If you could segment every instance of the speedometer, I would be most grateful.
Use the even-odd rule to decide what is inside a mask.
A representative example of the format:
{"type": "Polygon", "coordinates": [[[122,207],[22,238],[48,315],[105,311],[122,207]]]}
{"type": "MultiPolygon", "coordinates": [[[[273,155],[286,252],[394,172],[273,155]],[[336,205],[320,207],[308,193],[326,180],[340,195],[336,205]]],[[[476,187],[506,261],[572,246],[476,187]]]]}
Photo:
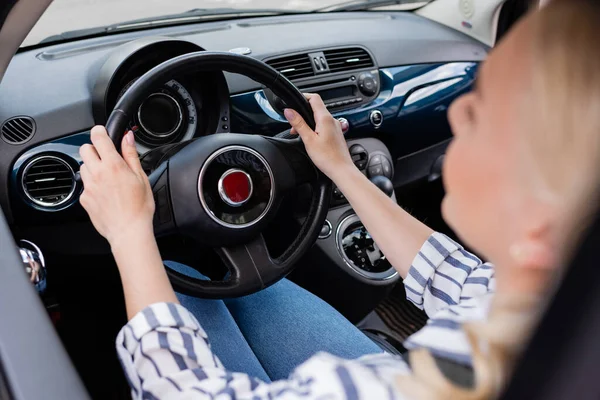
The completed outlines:
{"type": "MultiPolygon", "coordinates": [[[[195,102],[191,95],[182,84],[175,80],[170,80],[159,89],[148,96],[141,104],[129,125],[129,129],[134,131],[138,150],[142,153],[165,144],[174,143],[193,138],[195,134],[199,121],[195,102]]],[[[136,81],[134,80],[125,86],[119,95],[119,97],[136,81]]]]}

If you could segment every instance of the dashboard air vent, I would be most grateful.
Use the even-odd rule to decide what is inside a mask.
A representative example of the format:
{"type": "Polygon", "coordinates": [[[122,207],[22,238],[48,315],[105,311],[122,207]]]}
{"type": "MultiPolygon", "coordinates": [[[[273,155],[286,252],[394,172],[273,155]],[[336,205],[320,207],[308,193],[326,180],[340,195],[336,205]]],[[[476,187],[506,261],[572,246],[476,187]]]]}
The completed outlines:
{"type": "Polygon", "coordinates": [[[40,156],[27,163],[24,169],[22,177],[22,189],[27,198],[36,205],[44,208],[51,209],[56,208],[68,202],[73,196],[76,186],[75,175],[73,170],[69,164],[63,159],[53,156],[40,156]]]}
{"type": "Polygon", "coordinates": [[[339,49],[329,50],[323,51],[331,72],[337,72],[360,69],[365,68],[369,68],[374,66],[373,60],[367,51],[361,48],[343,48],[339,49]]]}
{"type": "Polygon", "coordinates": [[[33,119],[25,116],[14,117],[5,121],[0,129],[0,135],[4,141],[10,144],[21,144],[26,142],[32,138],[35,132],[36,127],[33,119]]]}
{"type": "Polygon", "coordinates": [[[281,73],[287,78],[291,80],[309,77],[311,77],[315,75],[310,59],[307,54],[301,54],[299,55],[295,55],[282,57],[266,61],[266,63],[281,73]]]}

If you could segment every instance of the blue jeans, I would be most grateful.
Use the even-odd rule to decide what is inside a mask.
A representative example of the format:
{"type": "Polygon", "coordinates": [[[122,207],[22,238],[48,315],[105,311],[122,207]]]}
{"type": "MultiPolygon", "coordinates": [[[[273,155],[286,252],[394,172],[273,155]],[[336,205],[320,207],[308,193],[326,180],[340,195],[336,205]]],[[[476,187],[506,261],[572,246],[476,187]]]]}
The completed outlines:
{"type": "MultiPolygon", "coordinates": [[[[327,303],[288,280],[284,279],[274,285],[260,292],[236,299],[220,300],[207,300],[179,294],[177,296],[182,305],[195,315],[208,335],[211,342],[212,349],[228,370],[235,372],[243,372],[268,382],[286,378],[295,368],[318,352],[324,351],[346,359],[353,359],[364,355],[383,352],[380,348],[344,317],[327,303]]],[[[166,265],[179,272],[200,279],[207,279],[193,268],[167,260],[166,265]]]]}

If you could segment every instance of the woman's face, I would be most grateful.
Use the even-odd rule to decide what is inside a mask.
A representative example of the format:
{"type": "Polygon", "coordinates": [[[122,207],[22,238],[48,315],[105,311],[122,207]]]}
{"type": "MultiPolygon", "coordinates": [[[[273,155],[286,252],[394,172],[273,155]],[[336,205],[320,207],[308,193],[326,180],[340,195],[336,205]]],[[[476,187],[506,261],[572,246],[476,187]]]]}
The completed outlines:
{"type": "Polygon", "coordinates": [[[506,256],[518,229],[518,221],[524,217],[521,198],[523,185],[519,185],[518,155],[519,135],[526,133],[523,126],[524,120],[521,116],[526,111],[527,103],[522,99],[530,72],[527,45],[529,41],[527,22],[521,24],[495,48],[484,64],[480,68],[475,90],[454,101],[449,111],[449,119],[454,136],[446,156],[443,175],[446,193],[442,208],[445,219],[466,244],[493,262],[498,263],[506,256]]]}

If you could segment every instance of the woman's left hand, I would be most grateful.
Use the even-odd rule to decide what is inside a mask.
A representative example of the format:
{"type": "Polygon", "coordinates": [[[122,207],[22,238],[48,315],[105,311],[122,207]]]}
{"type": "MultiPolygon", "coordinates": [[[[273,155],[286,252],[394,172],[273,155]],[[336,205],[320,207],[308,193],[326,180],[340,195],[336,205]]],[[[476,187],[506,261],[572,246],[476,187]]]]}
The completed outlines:
{"type": "Polygon", "coordinates": [[[84,163],[81,167],[80,171],[85,190],[80,197],[80,203],[89,215],[92,222],[97,231],[108,240],[112,247],[121,242],[126,238],[147,231],[152,232],[152,227],[155,204],[148,179],[142,168],[135,145],[133,133],[129,132],[124,136],[121,146],[123,157],[120,156],[103,126],[95,126],[91,132],[91,140],[93,145],[87,144],[80,147],[80,154],[84,163]]]}

